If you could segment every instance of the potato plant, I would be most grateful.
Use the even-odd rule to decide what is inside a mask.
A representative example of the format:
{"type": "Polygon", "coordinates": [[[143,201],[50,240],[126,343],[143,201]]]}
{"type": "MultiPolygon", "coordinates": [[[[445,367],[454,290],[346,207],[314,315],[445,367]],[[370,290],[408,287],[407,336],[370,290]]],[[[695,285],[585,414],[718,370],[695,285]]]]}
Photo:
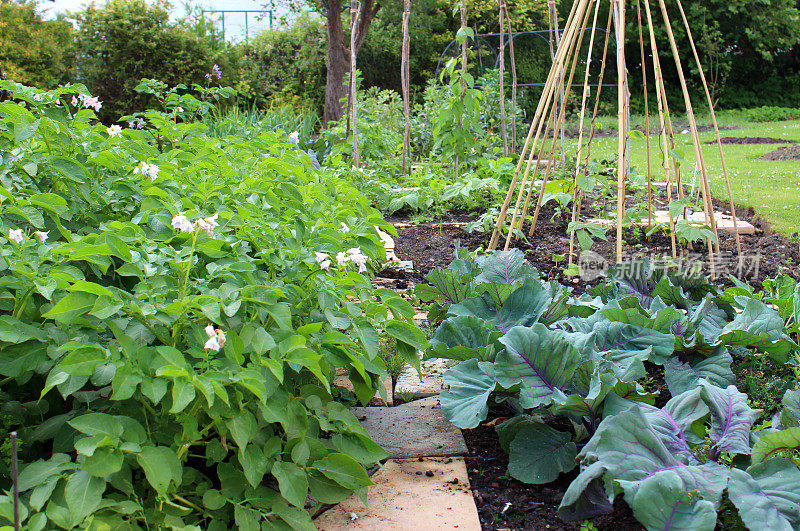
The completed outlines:
{"type": "MultiPolygon", "coordinates": [[[[375,393],[386,370],[378,352],[380,332],[395,337],[401,354],[416,362],[416,349],[426,347],[425,337],[412,323],[413,308],[391,291],[372,289],[368,274],[386,258],[376,227],[394,231],[355,189],[332,169],[320,170],[284,133],[266,132],[245,137],[210,137],[202,119],[229,90],[209,87],[172,88],[148,79],[138,89],[157,96],[162,106],[106,127],[95,119],[100,102],[78,84],[46,92],[5,81],[0,87],[9,98],[0,103],[0,391],[3,430],[17,430],[21,443],[21,516],[26,530],[81,527],[96,529],[314,529],[310,517],[320,504],[338,502],[372,484],[364,467],[387,456],[339,398],[343,391],[332,383],[337,368],[348,372],[357,398],[366,403],[375,393]]],[[[9,496],[0,496],[0,525],[11,513],[9,496]]],[[[5,454],[0,484],[11,489],[5,454]]]]}

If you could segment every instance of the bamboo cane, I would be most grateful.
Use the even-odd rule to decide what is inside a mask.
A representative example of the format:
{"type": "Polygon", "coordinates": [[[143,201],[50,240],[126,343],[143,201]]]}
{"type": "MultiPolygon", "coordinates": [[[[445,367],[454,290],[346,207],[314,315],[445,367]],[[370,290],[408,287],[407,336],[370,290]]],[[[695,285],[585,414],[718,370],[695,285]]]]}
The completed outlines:
{"type": "Polygon", "coordinates": [[[409,76],[410,72],[409,67],[410,43],[409,20],[410,20],[411,0],[404,0],[404,10],[402,19],[403,35],[401,66],[401,85],[404,109],[404,133],[402,163],[402,175],[405,176],[407,171],[407,159],[410,155],[410,85],[409,76]]]}
{"type": "Polygon", "coordinates": [[[639,37],[642,69],[643,90],[645,107],[646,129],[645,135],[646,143],[647,171],[647,187],[648,209],[648,229],[652,224],[652,195],[650,141],[649,96],[647,86],[647,73],[642,24],[641,7],[640,0],[636,0],[637,16],[639,37]]]}
{"type": "MultiPolygon", "coordinates": [[[[670,161],[666,119],[668,118],[668,110],[662,84],[658,80],[663,79],[658,56],[658,49],[654,32],[652,16],[649,4],[649,0],[643,0],[645,8],[650,39],[651,52],[656,83],[656,89],[659,119],[660,120],[662,145],[662,165],[665,175],[667,196],[668,202],[671,202],[671,188],[670,161]]],[[[673,259],[677,258],[677,248],[674,230],[674,220],[671,212],[668,211],[672,255],[673,259]]]]}
{"type": "MultiPolygon", "coordinates": [[[[563,128],[566,109],[565,100],[564,104],[553,103],[557,106],[558,116],[554,124],[553,142],[548,156],[546,169],[542,181],[541,191],[537,196],[537,203],[529,232],[529,236],[533,235],[536,227],[544,191],[550,176],[553,163],[553,157],[559,136],[563,128]]],[[[591,4],[591,0],[586,6],[580,25],[576,27],[576,31],[569,34],[575,45],[569,49],[568,57],[572,57],[572,64],[569,77],[566,85],[569,89],[566,94],[567,100],[571,93],[571,89],[585,31],[591,12],[588,8],[591,4]]],[[[535,185],[538,168],[537,166],[531,179],[522,214],[522,219],[526,218],[535,185]]],[[[559,81],[559,87],[564,86],[563,75],[559,81]]],[[[567,32],[565,31],[563,42],[566,38],[567,32]]],[[[538,160],[542,160],[540,152],[538,160]]]]}
{"type": "Polygon", "coordinates": [[[618,151],[617,199],[616,244],[616,262],[621,264],[623,241],[622,226],[625,202],[626,139],[627,135],[625,113],[627,101],[625,90],[626,67],[624,53],[625,31],[625,0],[612,0],[612,6],[616,6],[615,16],[617,40],[618,95],[618,132],[619,136],[618,151]]]}
{"type": "MultiPolygon", "coordinates": [[[[716,248],[716,252],[719,253],[719,242],[716,225],[710,193],[705,163],[702,152],[699,135],[691,101],[680,58],[676,42],[669,17],[664,0],[658,0],[661,10],[668,36],[680,82],[686,107],[687,116],[693,141],[693,145],[699,168],[700,180],[703,191],[704,201],[706,213],[706,221],[710,222],[710,225],[717,239],[716,248]]],[[[713,252],[712,254],[712,268],[713,266],[713,252]]]]}
{"type": "MultiPolygon", "coordinates": [[[[583,36],[583,31],[590,13],[586,8],[591,4],[591,0],[582,4],[582,5],[569,32],[570,39],[567,41],[567,34],[565,30],[565,37],[562,41],[570,44],[564,58],[573,57],[569,80],[566,86],[571,86],[579,53],[573,55],[574,49],[579,51],[583,36]],[[579,35],[577,40],[573,37],[579,35]]],[[[559,132],[563,124],[565,106],[561,105],[554,124],[553,140],[548,159],[547,165],[543,179],[542,190],[545,187],[553,164],[553,156],[557,145],[559,132]]],[[[521,185],[515,208],[510,230],[506,240],[505,248],[507,249],[513,236],[513,229],[516,224],[517,213],[525,187],[526,179],[533,161],[533,150],[529,159],[525,177],[521,185]]],[[[525,219],[529,202],[539,168],[538,162],[543,154],[546,140],[543,141],[533,176],[530,181],[530,187],[522,214],[521,219],[525,219]]],[[[554,65],[553,69],[558,66],[560,74],[558,78],[558,86],[562,88],[566,64],[563,60],[559,65],[554,65]]],[[[536,213],[533,218],[531,234],[535,226],[541,201],[540,195],[536,213]]],[[[554,112],[558,104],[554,103],[554,112]]]]}
{"type": "MultiPolygon", "coordinates": [[[[600,98],[601,98],[606,67],[609,41],[613,12],[609,9],[605,33],[602,61],[598,81],[597,93],[596,94],[589,135],[583,167],[588,168],[592,145],[595,134],[595,129],[596,121],[599,111],[600,98]]],[[[581,189],[577,196],[577,201],[573,198],[572,220],[577,222],[582,203],[584,193],[581,189]]],[[[575,233],[570,231],[569,265],[572,265],[572,258],[574,254],[575,233]]]]}
{"type": "Polygon", "coordinates": [[[501,134],[504,156],[508,157],[507,121],[505,105],[504,79],[505,67],[505,57],[504,42],[505,30],[504,17],[503,0],[500,0],[499,9],[499,32],[500,44],[499,48],[500,52],[499,61],[499,84],[500,106],[501,130],[501,134]]]}
{"type": "MultiPolygon", "coordinates": [[[[529,237],[533,235],[536,227],[544,193],[551,171],[553,163],[553,157],[559,136],[559,134],[564,124],[565,105],[560,105],[558,109],[558,118],[554,123],[554,132],[552,145],[548,156],[546,169],[542,181],[540,192],[537,196],[537,201],[529,232],[529,237]]],[[[573,57],[573,48],[571,47],[568,55],[572,57],[572,66],[570,70],[570,76],[566,85],[570,88],[567,92],[567,98],[569,97],[576,67],[586,27],[591,11],[586,8],[581,24],[577,28],[578,35],[576,43],[577,45],[574,49],[575,53],[573,57]]],[[[538,168],[537,166],[531,179],[521,218],[526,218],[535,185],[538,168]]],[[[563,86],[563,76],[559,82],[559,86],[563,86]]],[[[541,156],[543,153],[543,149],[537,160],[542,160],[541,156]]],[[[570,38],[575,39],[573,31],[570,38]]],[[[592,2],[588,2],[587,8],[592,2]]],[[[566,31],[564,41],[567,35],[566,31]]]]}
{"type": "Polygon", "coordinates": [[[732,194],[727,166],[723,151],[720,132],[712,98],[701,62],[699,57],[688,21],[683,8],[681,0],[677,0],[677,4],[687,32],[700,75],[708,103],[714,129],[722,166],[722,170],[728,195],[736,240],[737,252],[740,262],[742,258],[741,239],[738,229],[738,224],[735,207],[732,194]]]}
{"type": "MultiPolygon", "coordinates": [[[[663,0],[658,0],[662,15],[673,54],[673,58],[678,72],[684,99],[691,132],[693,145],[700,172],[700,186],[703,193],[704,203],[705,220],[711,226],[718,243],[716,224],[707,181],[704,162],[692,106],[676,43],[667,11],[663,0]]],[[[710,271],[712,280],[716,277],[714,254],[715,250],[711,238],[707,238],[710,271]]],[[[679,194],[682,190],[682,185],[679,183],[679,194]]]]}
{"type": "MultiPolygon", "coordinates": [[[[551,14],[551,18],[552,24],[551,31],[555,36],[555,42],[556,46],[559,46],[561,41],[561,37],[558,19],[558,15],[555,0],[549,0],[549,7],[551,14]]],[[[559,90],[559,103],[562,107],[566,104],[565,99],[565,90],[560,85],[559,90]]],[[[564,129],[562,124],[561,131],[561,146],[562,162],[565,162],[564,140],[564,129]]],[[[551,45],[551,56],[552,54],[552,43],[551,45]]]]}
{"type": "Polygon", "coordinates": [[[505,0],[500,0],[501,4],[507,24],[509,53],[511,65],[512,85],[512,108],[514,113],[512,117],[512,145],[511,150],[515,153],[517,149],[517,91],[518,85],[514,49],[514,39],[507,7],[505,0]]]}
{"type": "MultiPolygon", "coordinates": [[[[581,157],[583,138],[585,114],[589,96],[589,75],[592,62],[592,54],[596,33],[596,26],[599,12],[600,2],[596,2],[592,25],[592,29],[585,68],[585,72],[579,124],[579,134],[578,145],[576,151],[576,166],[572,182],[573,195],[572,199],[573,203],[573,207],[577,201],[578,177],[581,167],[580,163],[581,157]]],[[[572,257],[574,241],[571,237],[571,243],[569,255],[569,265],[572,265],[572,257]]],[[[577,221],[576,217],[577,211],[573,208],[573,222],[577,221]]]]}
{"type": "MultiPolygon", "coordinates": [[[[539,130],[537,129],[547,103],[545,97],[552,89],[557,73],[556,68],[551,68],[543,90],[543,94],[539,101],[516,167],[503,204],[500,211],[488,248],[495,249],[498,243],[501,232],[504,225],[507,212],[515,190],[522,167],[526,160],[526,155],[535,131],[539,130]]],[[[577,0],[573,5],[568,20],[568,24],[571,24],[579,3],[586,0],[577,0]]],[[[567,52],[565,46],[557,55],[567,52]]]]}
{"type": "Polygon", "coordinates": [[[350,92],[352,120],[352,132],[353,160],[356,168],[360,168],[360,158],[358,146],[357,131],[357,84],[356,73],[357,69],[356,60],[356,30],[358,19],[358,15],[360,8],[360,4],[359,0],[351,0],[350,6],[351,14],[350,54],[351,61],[350,70],[350,92]]]}

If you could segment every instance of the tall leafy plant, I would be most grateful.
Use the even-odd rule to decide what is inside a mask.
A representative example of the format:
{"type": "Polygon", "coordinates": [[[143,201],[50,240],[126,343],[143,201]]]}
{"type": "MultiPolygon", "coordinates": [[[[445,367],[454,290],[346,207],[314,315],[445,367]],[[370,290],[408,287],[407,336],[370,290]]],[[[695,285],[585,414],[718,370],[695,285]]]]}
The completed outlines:
{"type": "MultiPolygon", "coordinates": [[[[0,390],[5,428],[18,430],[21,441],[21,516],[28,529],[88,527],[160,527],[313,529],[310,517],[320,504],[337,502],[371,484],[364,467],[385,457],[341,399],[350,394],[333,384],[336,371],[347,373],[357,398],[365,403],[377,392],[386,369],[378,353],[379,330],[393,337],[409,362],[418,362],[415,350],[427,347],[424,335],[412,324],[413,308],[393,292],[371,288],[368,275],[386,256],[375,226],[393,230],[346,179],[322,171],[282,133],[262,132],[256,136],[212,136],[203,120],[226,90],[198,86],[192,91],[147,80],[138,87],[158,100],[160,108],[127,117],[122,126],[98,124],[94,108],[99,102],[78,85],[46,92],[4,81],[0,87],[14,96],[0,105],[0,230],[0,390]]],[[[9,515],[11,499],[0,496],[0,515],[9,515]]]]}

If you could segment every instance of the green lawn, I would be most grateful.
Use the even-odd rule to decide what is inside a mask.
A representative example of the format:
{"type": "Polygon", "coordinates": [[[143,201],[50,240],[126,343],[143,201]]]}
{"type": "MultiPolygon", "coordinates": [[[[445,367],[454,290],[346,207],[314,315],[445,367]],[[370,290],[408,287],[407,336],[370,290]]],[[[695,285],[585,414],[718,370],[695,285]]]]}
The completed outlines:
{"type": "MultiPolygon", "coordinates": [[[[771,222],[776,230],[788,235],[800,230],[798,215],[800,204],[800,161],[768,161],[758,159],[763,155],[778,148],[781,144],[737,145],[729,144],[722,147],[729,172],[734,200],[739,204],[753,207],[771,222]]],[[[742,125],[739,129],[721,131],[722,137],[771,137],[800,142],[800,120],[768,123],[747,123],[740,113],[725,113],[720,118],[720,123],[742,125]]],[[[711,182],[712,193],[715,197],[727,199],[721,162],[716,144],[710,145],[703,144],[703,152],[711,182]]],[[[676,135],[676,147],[686,155],[682,166],[685,182],[691,184],[695,158],[690,135],[676,135]]],[[[597,158],[615,155],[617,151],[617,137],[595,138],[592,149],[593,157],[597,158]]],[[[632,163],[643,171],[646,163],[646,144],[644,139],[633,138],[632,143],[632,163]]],[[[658,137],[651,137],[651,165],[656,180],[663,180],[663,173],[659,165],[660,150],[658,137]]],[[[715,136],[713,132],[699,134],[703,143],[714,140],[715,136]]],[[[599,122],[606,127],[615,127],[615,118],[605,118],[599,122]]],[[[651,117],[654,129],[658,127],[658,116],[651,117]]],[[[709,118],[698,118],[700,124],[710,124],[709,118]]],[[[643,123],[644,119],[637,117],[632,119],[633,124],[643,123]]],[[[572,140],[573,145],[577,145],[577,140],[572,140]]]]}

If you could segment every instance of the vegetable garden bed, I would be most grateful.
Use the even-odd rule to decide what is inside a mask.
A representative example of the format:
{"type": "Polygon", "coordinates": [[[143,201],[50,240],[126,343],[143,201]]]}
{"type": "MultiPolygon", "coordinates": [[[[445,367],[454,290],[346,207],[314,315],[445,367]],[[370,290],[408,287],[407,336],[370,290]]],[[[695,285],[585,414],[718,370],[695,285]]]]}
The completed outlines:
{"type": "Polygon", "coordinates": [[[468,431],[471,454],[469,470],[485,528],[509,525],[534,529],[544,521],[556,528],[553,517],[579,524],[596,519],[601,528],[637,528],[620,502],[623,498],[636,520],[649,529],[714,529],[719,523],[724,528],[793,529],[800,524],[800,391],[797,380],[797,324],[800,313],[800,285],[786,274],[763,282],[764,292],[755,292],[740,280],[726,290],[704,277],[641,260],[614,266],[603,280],[578,297],[563,285],[541,278],[519,249],[474,257],[460,247],[448,268],[432,270],[414,290],[421,300],[430,302],[429,321],[437,326],[425,358],[447,358],[458,362],[443,375],[448,388],[439,395],[443,414],[454,424],[468,431]],[[771,396],[746,395],[742,390],[752,391],[754,378],[771,391],[771,396]],[[517,490],[511,478],[539,487],[534,490],[517,490]],[[502,472],[502,451],[508,454],[508,472],[502,472]],[[486,441],[496,431],[496,445],[486,441]]]}
{"type": "MultiPolygon", "coordinates": [[[[468,232],[467,224],[478,220],[483,212],[451,212],[443,221],[457,224],[432,222],[399,226],[396,247],[398,255],[414,263],[415,271],[406,275],[394,273],[412,281],[418,281],[433,268],[446,266],[451,262],[456,242],[471,251],[485,246],[489,236],[478,231],[468,232]]],[[[757,272],[753,270],[743,277],[759,290],[763,281],[782,272],[800,280],[800,247],[798,243],[772,230],[768,222],[751,208],[737,206],[737,216],[756,226],[756,235],[741,235],[743,256],[761,256],[757,272]]],[[[561,217],[552,218],[556,212],[552,206],[546,205],[539,216],[544,222],[539,223],[534,237],[528,242],[517,240],[511,246],[525,251],[526,259],[546,277],[574,286],[576,292],[582,292],[586,286],[597,282],[564,276],[565,262],[554,262],[554,256],[566,254],[569,243],[566,220],[561,217]]],[[[626,243],[630,251],[650,255],[665,255],[670,253],[670,240],[662,231],[648,238],[643,230],[627,232],[626,243]]],[[[736,258],[736,243],[734,234],[720,231],[720,247],[724,256],[736,258]]],[[[591,251],[613,261],[613,242],[595,239],[591,251]]],[[[395,215],[388,220],[395,223],[407,223],[409,219],[395,215]]],[[[727,275],[717,279],[723,285],[732,285],[727,275]]],[[[716,207],[724,211],[725,205],[715,200],[716,207]]]]}

